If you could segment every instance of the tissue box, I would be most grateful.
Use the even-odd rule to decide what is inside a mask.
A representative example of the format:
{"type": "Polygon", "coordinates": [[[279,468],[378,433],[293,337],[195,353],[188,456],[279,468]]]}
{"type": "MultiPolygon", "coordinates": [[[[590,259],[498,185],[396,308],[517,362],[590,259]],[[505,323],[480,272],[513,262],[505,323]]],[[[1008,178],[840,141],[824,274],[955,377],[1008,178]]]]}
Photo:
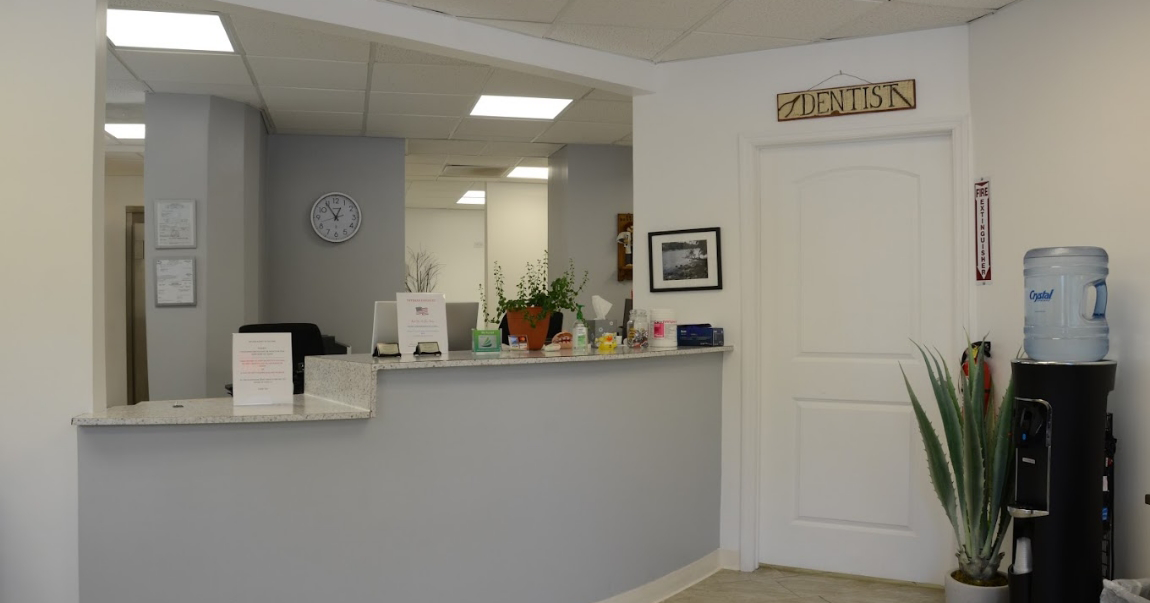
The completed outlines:
{"type": "Polygon", "coordinates": [[[686,325],[679,325],[677,330],[678,340],[677,344],[681,347],[720,347],[724,345],[724,333],[723,328],[713,327],[709,324],[690,324],[686,325]]]}
{"type": "Polygon", "coordinates": [[[590,319],[585,321],[588,329],[588,335],[591,341],[600,336],[606,333],[617,333],[617,321],[610,319],[590,319]]]}

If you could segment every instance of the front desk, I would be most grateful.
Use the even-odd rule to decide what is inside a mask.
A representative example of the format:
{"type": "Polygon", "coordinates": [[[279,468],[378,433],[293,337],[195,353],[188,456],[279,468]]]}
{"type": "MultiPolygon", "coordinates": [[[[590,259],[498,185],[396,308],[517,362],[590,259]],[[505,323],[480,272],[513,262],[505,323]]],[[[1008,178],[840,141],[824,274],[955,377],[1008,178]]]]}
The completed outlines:
{"type": "Polygon", "coordinates": [[[560,353],[451,354],[433,358],[374,359],[368,356],[308,357],[305,393],[284,407],[233,407],[228,399],[150,402],[77,417],[79,452],[80,599],[85,603],[310,603],[314,602],[475,603],[596,603],[649,583],[712,554],[719,547],[720,441],[722,366],[727,347],[579,355],[560,353]]]}

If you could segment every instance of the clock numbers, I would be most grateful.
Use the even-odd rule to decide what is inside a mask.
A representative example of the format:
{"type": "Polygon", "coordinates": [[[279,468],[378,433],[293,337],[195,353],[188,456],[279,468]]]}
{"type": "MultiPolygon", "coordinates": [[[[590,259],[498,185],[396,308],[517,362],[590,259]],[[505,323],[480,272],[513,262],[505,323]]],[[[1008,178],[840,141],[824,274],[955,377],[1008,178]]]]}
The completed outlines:
{"type": "Polygon", "coordinates": [[[344,242],[354,236],[357,232],[361,221],[358,204],[351,198],[341,193],[329,193],[322,196],[314,203],[310,217],[313,228],[318,235],[325,240],[334,243],[344,242]]]}

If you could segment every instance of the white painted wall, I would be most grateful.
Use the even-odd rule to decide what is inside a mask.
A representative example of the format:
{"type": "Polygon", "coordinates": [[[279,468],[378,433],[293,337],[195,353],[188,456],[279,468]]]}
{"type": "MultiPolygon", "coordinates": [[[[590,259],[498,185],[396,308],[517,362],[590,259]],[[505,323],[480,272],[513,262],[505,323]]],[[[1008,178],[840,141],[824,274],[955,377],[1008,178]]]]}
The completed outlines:
{"type": "MultiPolygon", "coordinates": [[[[1142,500],[1150,490],[1150,380],[1142,369],[1150,362],[1150,316],[1143,301],[1150,297],[1150,247],[1146,243],[1146,225],[1150,220],[1150,182],[1145,175],[1150,156],[1146,141],[1150,130],[1150,114],[1138,109],[1138,100],[1150,97],[1150,80],[1139,76],[1150,53],[1146,26],[1150,21],[1150,4],[1140,0],[1024,0],[971,25],[971,77],[976,166],[980,174],[992,177],[992,238],[994,284],[978,288],[979,332],[989,331],[1004,356],[1021,345],[1023,324],[1022,256],[1028,248],[1058,245],[1099,245],[1110,253],[1108,322],[1111,328],[1111,358],[1119,361],[1116,388],[1110,399],[1119,445],[1116,467],[1117,574],[1122,577],[1150,576],[1150,509],[1142,500]]],[[[1008,377],[1006,362],[998,362],[999,383],[1008,377]]]]}
{"type": "MultiPolygon", "coordinates": [[[[726,328],[727,341],[737,347],[724,366],[723,409],[723,458],[721,548],[737,550],[739,541],[740,407],[740,296],[739,136],[744,135],[782,135],[842,130],[968,116],[968,38],[966,26],[875,38],[828,43],[716,58],[665,64],[660,67],[664,79],[658,93],[634,98],[635,143],[634,157],[636,240],[644,242],[648,231],[717,226],[722,229],[724,289],[716,292],[650,293],[645,242],[635,247],[636,307],[675,307],[680,322],[710,322],[726,328]],[[917,79],[918,110],[778,124],[774,111],[776,93],[806,89],[840,70],[877,82],[911,78],[917,79]]],[[[826,85],[845,85],[854,80],[836,78],[826,85]]]]}
{"type": "Polygon", "coordinates": [[[139,175],[107,175],[105,179],[104,261],[105,279],[105,315],[106,335],[105,350],[107,385],[107,402],[109,406],[127,404],[127,385],[126,368],[127,364],[126,285],[126,207],[144,205],[144,186],[142,171],[139,175]]]}
{"type": "Polygon", "coordinates": [[[481,210],[427,209],[407,208],[405,212],[405,238],[408,249],[430,251],[442,265],[441,272],[435,292],[444,293],[450,302],[463,301],[480,301],[480,285],[484,283],[485,265],[485,212],[481,210]]]}
{"type": "MultiPolygon", "coordinates": [[[[550,178],[548,182],[548,247],[551,260],[550,271],[552,280],[568,268],[568,259],[573,261],[578,275],[587,270],[589,283],[578,301],[590,309],[592,295],[600,295],[614,305],[607,317],[626,322],[623,313],[624,303],[631,293],[633,280],[619,282],[616,234],[618,213],[633,213],[633,183],[632,148],[613,145],[568,145],[550,157],[550,178]]],[[[569,328],[574,324],[575,315],[565,316],[564,324],[569,328]]]]}
{"type": "Polygon", "coordinates": [[[5,2],[5,22],[19,25],[4,28],[0,46],[5,94],[0,94],[0,113],[20,117],[3,122],[3,139],[21,142],[0,149],[0,179],[4,184],[5,207],[34,207],[35,220],[6,220],[0,228],[0,282],[6,283],[0,299],[0,329],[9,345],[0,346],[0,499],[0,601],[16,603],[74,603],[78,600],[77,485],[77,443],[70,417],[104,403],[103,335],[103,133],[103,92],[105,47],[102,1],[62,0],[45,4],[36,0],[5,2]]]}
{"type": "Polygon", "coordinates": [[[487,270],[486,276],[487,306],[493,315],[496,302],[493,286],[494,263],[498,262],[503,269],[506,297],[511,298],[516,295],[516,285],[525,271],[526,264],[541,259],[547,249],[548,218],[547,184],[540,184],[491,182],[487,184],[486,211],[487,270]]]}

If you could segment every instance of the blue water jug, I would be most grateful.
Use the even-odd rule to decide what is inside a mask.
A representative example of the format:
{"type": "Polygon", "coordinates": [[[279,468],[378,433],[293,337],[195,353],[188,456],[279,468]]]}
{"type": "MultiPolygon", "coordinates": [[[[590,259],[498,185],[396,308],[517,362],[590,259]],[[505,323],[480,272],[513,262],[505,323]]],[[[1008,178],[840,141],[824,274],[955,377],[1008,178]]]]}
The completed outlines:
{"type": "Polygon", "coordinates": [[[1096,247],[1055,247],[1029,250],[1024,256],[1024,272],[1026,299],[1024,348],[1029,358],[1042,361],[1071,362],[1088,362],[1100,360],[1107,354],[1109,347],[1109,328],[1105,316],[1107,301],[1108,254],[1104,249],[1096,247]]]}

